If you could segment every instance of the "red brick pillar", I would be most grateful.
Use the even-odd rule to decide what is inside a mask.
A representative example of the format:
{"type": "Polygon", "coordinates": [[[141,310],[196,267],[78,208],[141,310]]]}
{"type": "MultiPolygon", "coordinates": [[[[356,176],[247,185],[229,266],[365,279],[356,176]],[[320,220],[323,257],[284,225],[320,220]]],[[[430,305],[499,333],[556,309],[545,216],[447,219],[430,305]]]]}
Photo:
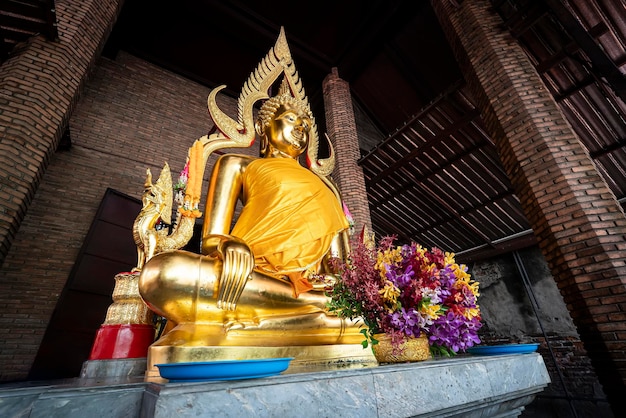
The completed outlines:
{"type": "Polygon", "coordinates": [[[41,36],[34,37],[24,44],[17,46],[10,57],[0,67],[0,266],[2,264],[48,164],[65,130],[84,81],[106,40],[119,13],[123,0],[56,0],[56,10],[59,38],[58,42],[47,41],[41,36]]]}
{"type": "Polygon", "coordinates": [[[522,49],[509,34],[501,29],[502,21],[491,9],[487,0],[456,2],[432,0],[432,4],[481,111],[489,133],[495,140],[502,163],[509,177],[570,312],[606,393],[615,411],[623,414],[626,373],[626,216],[596,168],[591,158],[522,49]]]}
{"type": "Polygon", "coordinates": [[[336,68],[333,68],[331,73],[323,80],[323,92],[327,130],[336,154],[336,167],[333,173],[333,178],[338,185],[344,201],[353,216],[357,234],[365,226],[372,232],[371,222],[363,171],[357,163],[360,157],[360,153],[354,113],[351,98],[349,84],[340,78],[336,68]]]}

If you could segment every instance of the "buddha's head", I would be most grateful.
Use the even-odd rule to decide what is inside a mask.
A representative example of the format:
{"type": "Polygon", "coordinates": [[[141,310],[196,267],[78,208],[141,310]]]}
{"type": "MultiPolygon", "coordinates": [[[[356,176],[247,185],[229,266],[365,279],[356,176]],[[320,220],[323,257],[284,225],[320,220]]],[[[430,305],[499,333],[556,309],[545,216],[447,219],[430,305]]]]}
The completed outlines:
{"type": "Polygon", "coordinates": [[[296,158],[305,151],[310,138],[310,134],[314,121],[309,105],[295,98],[281,87],[279,94],[268,99],[262,106],[259,112],[255,126],[256,131],[260,138],[260,148],[261,156],[267,156],[271,153],[278,153],[282,156],[296,158]]]}

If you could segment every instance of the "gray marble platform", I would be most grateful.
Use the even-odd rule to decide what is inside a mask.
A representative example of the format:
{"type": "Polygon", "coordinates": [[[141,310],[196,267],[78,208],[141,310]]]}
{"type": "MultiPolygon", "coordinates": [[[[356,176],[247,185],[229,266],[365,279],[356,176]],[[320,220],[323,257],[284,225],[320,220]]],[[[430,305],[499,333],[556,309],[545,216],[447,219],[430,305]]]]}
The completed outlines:
{"type": "Polygon", "coordinates": [[[513,417],[518,415],[550,381],[543,359],[538,353],[480,357],[469,356],[357,369],[287,374],[258,379],[208,382],[156,383],[130,377],[78,378],[51,384],[0,385],[0,417],[20,417],[70,418],[75,417],[155,417],[159,418],[206,417],[411,417],[513,417]]]}

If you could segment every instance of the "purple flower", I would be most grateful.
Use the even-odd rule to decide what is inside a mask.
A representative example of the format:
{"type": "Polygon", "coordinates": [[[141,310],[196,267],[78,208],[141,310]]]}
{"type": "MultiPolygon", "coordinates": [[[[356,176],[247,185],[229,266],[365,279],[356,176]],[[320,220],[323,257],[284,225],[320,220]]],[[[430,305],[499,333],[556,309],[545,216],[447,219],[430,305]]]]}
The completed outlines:
{"type": "Polygon", "coordinates": [[[411,265],[408,265],[404,271],[399,274],[393,270],[391,266],[386,266],[387,270],[387,277],[394,285],[400,289],[402,289],[406,287],[410,284],[415,273],[411,265]]]}
{"type": "Polygon", "coordinates": [[[480,340],[477,334],[480,324],[477,316],[471,320],[468,320],[462,316],[453,314],[450,310],[448,313],[435,320],[429,330],[430,335],[429,340],[432,345],[438,345],[447,347],[455,353],[460,351],[464,351],[475,344],[479,344],[480,340]]]}
{"type": "Polygon", "coordinates": [[[392,327],[400,331],[410,337],[417,337],[421,334],[420,326],[423,321],[421,317],[417,311],[413,309],[407,310],[403,307],[399,310],[389,315],[389,320],[392,327]]]}

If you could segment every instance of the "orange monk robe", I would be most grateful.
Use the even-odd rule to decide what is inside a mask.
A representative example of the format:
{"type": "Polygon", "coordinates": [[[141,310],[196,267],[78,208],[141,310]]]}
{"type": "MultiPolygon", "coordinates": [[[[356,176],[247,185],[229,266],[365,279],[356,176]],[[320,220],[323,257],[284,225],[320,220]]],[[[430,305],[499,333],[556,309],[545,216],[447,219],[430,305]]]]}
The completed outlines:
{"type": "Polygon", "coordinates": [[[297,160],[286,158],[264,158],[252,162],[248,165],[243,177],[243,195],[244,207],[231,233],[247,242],[255,256],[256,269],[276,277],[285,276],[289,277],[297,294],[311,289],[311,285],[302,275],[308,268],[315,268],[329,249],[333,238],[341,231],[349,227],[348,222],[336,197],[317,175],[300,165],[297,160]]]}

